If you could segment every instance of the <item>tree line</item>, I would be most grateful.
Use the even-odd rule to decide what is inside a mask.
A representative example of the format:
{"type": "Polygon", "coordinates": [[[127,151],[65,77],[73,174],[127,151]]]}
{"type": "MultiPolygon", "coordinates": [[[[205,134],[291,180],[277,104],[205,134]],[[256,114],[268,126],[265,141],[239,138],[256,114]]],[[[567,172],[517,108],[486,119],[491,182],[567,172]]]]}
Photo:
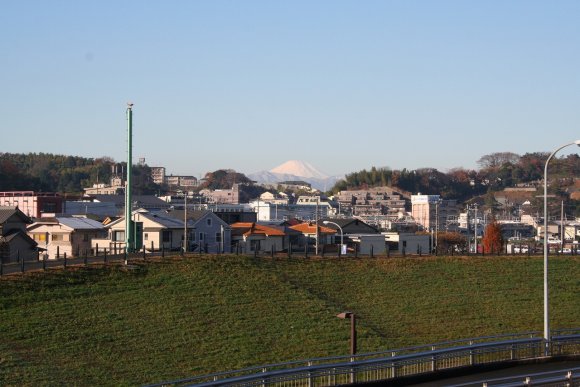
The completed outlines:
{"type": "MultiPolygon", "coordinates": [[[[123,174],[126,170],[126,163],[117,163],[109,157],[93,158],[88,158],[76,156],[58,155],[47,153],[30,153],[26,154],[6,153],[0,153],[0,191],[21,191],[26,190],[42,192],[56,192],[74,194],[79,194],[83,192],[83,188],[88,188],[97,183],[109,184],[113,174],[123,174]]],[[[134,190],[135,194],[150,194],[159,192],[162,188],[152,182],[150,166],[144,165],[134,165],[133,170],[134,190]]]]}
{"type": "MultiPolygon", "coordinates": [[[[414,170],[394,170],[387,168],[379,168],[373,167],[369,170],[364,170],[347,174],[343,180],[338,181],[332,189],[333,194],[342,190],[353,189],[362,189],[379,186],[392,186],[408,192],[428,194],[439,194],[446,198],[452,198],[462,202],[472,197],[498,191],[518,185],[536,185],[543,181],[544,167],[549,154],[540,152],[532,153],[527,153],[521,156],[510,152],[501,152],[483,156],[478,160],[479,170],[472,170],[461,168],[454,168],[445,173],[432,168],[425,168],[414,170]]],[[[551,189],[563,195],[563,189],[573,184],[575,178],[580,177],[580,157],[576,154],[572,154],[559,158],[551,159],[549,176],[551,189]]]]}

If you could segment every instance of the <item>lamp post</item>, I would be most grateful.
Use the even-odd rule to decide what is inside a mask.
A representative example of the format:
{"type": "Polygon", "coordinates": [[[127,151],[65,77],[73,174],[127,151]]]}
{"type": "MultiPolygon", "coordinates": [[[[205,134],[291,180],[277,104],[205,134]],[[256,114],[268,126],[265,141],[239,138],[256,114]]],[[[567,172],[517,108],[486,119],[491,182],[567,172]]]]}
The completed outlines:
{"type": "Polygon", "coordinates": [[[575,145],[580,146],[580,140],[576,140],[576,141],[568,143],[559,147],[551,153],[546,161],[544,171],[544,338],[546,342],[545,355],[548,355],[549,343],[550,339],[549,316],[548,284],[548,227],[547,195],[547,174],[549,162],[558,151],[568,146],[575,145]]]}
{"type": "Polygon", "coordinates": [[[348,312],[343,312],[335,316],[341,319],[345,319],[350,318],[351,324],[351,334],[350,349],[350,353],[351,355],[355,355],[357,351],[357,346],[356,323],[356,317],[354,313],[352,312],[346,311],[348,312]]]}
{"type": "Polygon", "coordinates": [[[337,223],[326,220],[322,222],[324,223],[322,224],[329,225],[327,224],[332,224],[336,226],[337,226],[340,231],[340,236],[341,252],[342,250],[343,243],[344,241],[343,234],[343,230],[340,225],[337,224],[337,223]]]}

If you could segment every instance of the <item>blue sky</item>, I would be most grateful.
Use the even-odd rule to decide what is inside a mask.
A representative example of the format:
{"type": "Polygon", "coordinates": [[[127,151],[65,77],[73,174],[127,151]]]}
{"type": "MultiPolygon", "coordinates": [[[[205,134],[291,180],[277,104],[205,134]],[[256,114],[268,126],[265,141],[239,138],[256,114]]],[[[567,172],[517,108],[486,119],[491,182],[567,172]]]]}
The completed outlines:
{"type": "Polygon", "coordinates": [[[126,160],[126,102],[134,102],[134,161],[143,156],[150,166],[166,166],[168,173],[200,175],[223,167],[247,173],[270,169],[290,159],[305,160],[330,176],[372,167],[409,168],[433,167],[445,171],[454,167],[477,168],[477,160],[487,153],[507,151],[518,153],[549,151],[580,136],[580,1],[268,1],[57,1],[23,0],[0,2],[0,121],[2,136],[0,152],[44,152],[126,160]]]}

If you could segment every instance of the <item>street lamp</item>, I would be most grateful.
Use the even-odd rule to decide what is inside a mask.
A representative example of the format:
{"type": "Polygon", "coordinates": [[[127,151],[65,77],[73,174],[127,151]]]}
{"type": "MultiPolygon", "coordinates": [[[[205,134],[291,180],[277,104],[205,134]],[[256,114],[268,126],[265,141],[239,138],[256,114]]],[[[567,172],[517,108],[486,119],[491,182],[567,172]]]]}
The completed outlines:
{"type": "Polygon", "coordinates": [[[548,245],[547,241],[548,237],[548,222],[547,199],[547,174],[549,162],[558,151],[568,146],[575,145],[580,146],[580,140],[576,140],[576,141],[562,145],[551,153],[546,161],[544,171],[544,338],[546,342],[545,354],[548,355],[548,344],[550,339],[548,295],[548,245]]]}
{"type": "Polygon", "coordinates": [[[324,223],[322,224],[329,225],[327,224],[332,224],[336,226],[337,226],[340,231],[340,238],[341,250],[342,252],[343,240],[343,230],[340,225],[337,224],[337,223],[326,220],[322,222],[324,223]]]}
{"type": "Polygon", "coordinates": [[[352,312],[346,311],[348,312],[343,312],[335,316],[341,319],[345,319],[350,318],[351,324],[351,330],[350,353],[351,355],[355,355],[357,350],[357,346],[356,323],[356,317],[354,313],[352,312]]]}

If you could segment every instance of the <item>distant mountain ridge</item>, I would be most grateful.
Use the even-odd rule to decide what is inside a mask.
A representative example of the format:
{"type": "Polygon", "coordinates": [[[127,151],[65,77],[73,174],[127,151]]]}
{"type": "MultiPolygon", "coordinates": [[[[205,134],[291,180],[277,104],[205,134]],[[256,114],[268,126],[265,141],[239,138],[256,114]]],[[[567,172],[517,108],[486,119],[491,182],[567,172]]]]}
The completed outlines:
{"type": "Polygon", "coordinates": [[[338,176],[329,176],[323,173],[307,162],[296,160],[290,160],[268,171],[262,171],[246,175],[251,179],[260,183],[278,183],[284,181],[304,181],[309,183],[313,188],[324,191],[330,189],[339,180],[344,177],[338,176]]]}

